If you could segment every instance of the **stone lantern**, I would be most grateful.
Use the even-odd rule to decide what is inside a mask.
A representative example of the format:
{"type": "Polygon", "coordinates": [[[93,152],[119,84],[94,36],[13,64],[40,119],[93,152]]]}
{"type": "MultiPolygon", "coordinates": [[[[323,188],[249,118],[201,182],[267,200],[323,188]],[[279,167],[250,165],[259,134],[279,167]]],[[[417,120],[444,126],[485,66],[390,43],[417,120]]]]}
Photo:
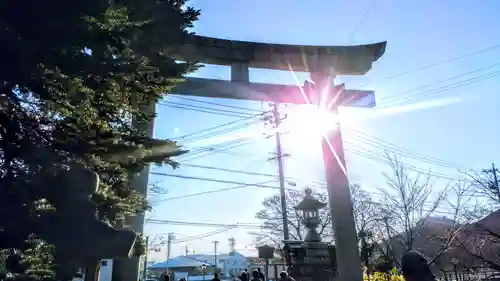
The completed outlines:
{"type": "Polygon", "coordinates": [[[269,276],[269,260],[273,258],[274,258],[274,256],[275,248],[271,246],[267,245],[262,245],[264,246],[257,247],[259,259],[260,258],[265,260],[265,280],[268,280],[269,276]]]}
{"type": "Polygon", "coordinates": [[[328,244],[321,241],[321,237],[317,231],[317,227],[321,224],[321,220],[319,217],[319,210],[326,207],[326,203],[320,201],[313,196],[311,188],[306,188],[304,199],[295,207],[302,212],[303,224],[309,230],[301,246],[304,251],[303,259],[295,264],[296,269],[294,273],[296,279],[305,280],[327,280],[332,277],[332,273],[331,262],[328,244]]]}
{"type": "Polygon", "coordinates": [[[319,200],[312,196],[312,188],[306,188],[305,192],[305,196],[303,200],[295,207],[302,212],[303,220],[303,224],[308,228],[308,232],[303,242],[321,242],[321,238],[317,231],[317,227],[321,224],[321,220],[319,217],[319,210],[325,207],[327,204],[319,201],[319,200]]]}

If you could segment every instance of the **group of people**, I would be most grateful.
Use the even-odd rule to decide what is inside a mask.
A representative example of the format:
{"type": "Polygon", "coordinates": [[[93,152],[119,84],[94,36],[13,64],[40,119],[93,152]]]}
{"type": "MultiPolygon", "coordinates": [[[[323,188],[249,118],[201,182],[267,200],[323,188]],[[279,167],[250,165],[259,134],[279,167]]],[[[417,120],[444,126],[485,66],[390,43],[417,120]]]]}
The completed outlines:
{"type": "MultiPolygon", "coordinates": [[[[248,272],[246,268],[243,272],[242,272],[240,276],[237,277],[233,276],[233,281],[268,281],[264,274],[259,267],[258,269],[253,271],[251,275],[248,272]]],[[[286,271],[282,271],[280,274],[280,278],[276,281],[295,281],[293,278],[288,275],[286,271]]],[[[160,281],[171,281],[170,275],[168,274],[164,274],[160,279],[160,281]]],[[[218,273],[214,273],[211,281],[221,281],[218,273]]],[[[181,281],[186,281],[188,280],[184,277],[183,277],[178,280],[181,281]]]]}
{"type": "MultiPolygon", "coordinates": [[[[257,268],[259,269],[253,271],[251,275],[248,273],[247,269],[244,270],[238,278],[233,278],[234,281],[267,281],[267,280],[266,276],[262,273],[261,268],[257,268]]],[[[280,273],[280,277],[278,281],[295,281],[292,277],[291,278],[285,270],[280,273]]],[[[214,281],[221,281],[219,280],[211,280],[214,281]]]]}
{"type": "Polygon", "coordinates": [[[245,270],[244,270],[239,277],[238,277],[240,281],[266,281],[265,275],[261,272],[261,268],[257,268],[259,269],[253,271],[251,275],[251,277],[246,268],[245,270]]]}

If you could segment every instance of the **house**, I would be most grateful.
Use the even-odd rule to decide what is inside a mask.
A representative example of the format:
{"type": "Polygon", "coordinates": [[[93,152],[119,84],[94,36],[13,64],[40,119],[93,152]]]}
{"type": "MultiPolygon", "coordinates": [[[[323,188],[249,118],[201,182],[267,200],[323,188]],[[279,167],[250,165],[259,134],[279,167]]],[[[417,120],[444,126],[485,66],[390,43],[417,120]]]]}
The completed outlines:
{"type": "Polygon", "coordinates": [[[377,249],[385,253],[389,247],[390,249],[392,257],[398,263],[405,252],[407,251],[408,247],[421,253],[428,258],[433,258],[439,256],[437,263],[449,263],[449,257],[441,252],[446,248],[446,244],[449,243],[448,236],[455,232],[459,227],[454,221],[446,217],[431,217],[433,216],[422,219],[418,222],[414,228],[407,232],[402,232],[379,244],[377,249]]]}
{"type": "Polygon", "coordinates": [[[470,224],[464,226],[455,240],[454,247],[450,250],[451,254],[458,265],[459,266],[467,268],[474,268],[489,267],[500,271],[500,209],[491,213],[482,219],[474,223],[470,224]]]}
{"type": "MultiPolygon", "coordinates": [[[[412,244],[412,248],[431,258],[438,256],[435,262],[435,266],[445,271],[453,271],[454,267],[461,268],[493,268],[500,271],[500,209],[491,213],[482,219],[473,223],[461,225],[450,219],[445,217],[430,217],[418,223],[418,227],[415,227],[410,234],[414,237],[412,244]]],[[[380,250],[385,251],[386,246],[390,246],[396,260],[400,260],[401,256],[406,250],[405,243],[409,239],[405,239],[406,233],[401,233],[389,239],[390,243],[384,242],[378,245],[380,250]]]]}
{"type": "Polygon", "coordinates": [[[190,276],[195,276],[214,272],[215,271],[219,272],[223,276],[228,276],[237,275],[245,269],[247,268],[248,264],[246,257],[237,252],[233,252],[229,254],[208,255],[196,254],[175,257],[170,259],[167,261],[157,263],[148,267],[148,270],[154,274],[151,275],[158,275],[166,271],[170,273],[181,272],[186,273],[190,276]]]}

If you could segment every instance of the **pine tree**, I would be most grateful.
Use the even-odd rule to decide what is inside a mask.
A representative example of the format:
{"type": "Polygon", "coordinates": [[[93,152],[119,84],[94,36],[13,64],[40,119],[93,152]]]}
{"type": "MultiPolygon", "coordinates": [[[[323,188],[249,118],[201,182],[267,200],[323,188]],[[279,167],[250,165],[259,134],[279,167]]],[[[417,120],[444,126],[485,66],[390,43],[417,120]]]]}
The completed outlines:
{"type": "Polygon", "coordinates": [[[144,212],[148,207],[147,201],[130,186],[130,178],[151,162],[175,165],[171,157],[183,153],[173,141],[149,139],[142,125],[155,116],[140,112],[155,103],[176,84],[182,81],[183,75],[195,69],[195,64],[190,62],[178,63],[169,56],[169,51],[180,46],[189,35],[188,30],[199,15],[198,11],[187,6],[184,0],[98,0],[76,1],[61,0],[45,1],[21,0],[0,1],[0,60],[3,64],[0,73],[0,145],[0,256],[4,258],[4,271],[13,278],[25,280],[44,276],[50,280],[59,279],[54,247],[40,238],[40,225],[43,218],[58,211],[49,199],[61,191],[53,184],[40,182],[40,171],[50,167],[61,169],[66,164],[77,161],[99,174],[101,182],[92,199],[98,208],[98,218],[114,226],[120,228],[124,216],[144,212]]]}

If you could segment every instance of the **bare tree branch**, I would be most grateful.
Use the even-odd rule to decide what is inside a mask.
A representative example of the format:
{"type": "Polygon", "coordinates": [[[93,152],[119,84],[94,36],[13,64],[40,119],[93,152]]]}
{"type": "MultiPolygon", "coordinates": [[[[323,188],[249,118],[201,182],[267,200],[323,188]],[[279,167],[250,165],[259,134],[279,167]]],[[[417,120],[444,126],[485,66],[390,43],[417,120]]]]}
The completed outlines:
{"type": "Polygon", "coordinates": [[[388,186],[379,189],[382,194],[379,218],[381,224],[377,228],[382,231],[385,242],[386,255],[391,256],[397,264],[405,251],[416,250],[422,253],[429,258],[431,264],[443,259],[443,256],[452,245],[458,234],[465,225],[465,211],[470,199],[469,186],[464,182],[455,184],[447,183],[437,187],[431,174],[413,173],[401,162],[396,157],[388,155],[388,161],[392,174],[386,176],[388,186]],[[442,216],[440,210],[446,210],[447,216],[442,216]]]}
{"type": "MultiPolygon", "coordinates": [[[[274,242],[283,240],[283,227],[281,202],[279,194],[264,199],[262,204],[264,208],[256,214],[256,218],[262,221],[261,228],[263,233],[254,233],[257,238],[262,236],[264,232],[266,239],[274,242]]],[[[308,230],[302,225],[302,214],[295,207],[303,200],[303,193],[296,191],[287,191],[287,212],[289,232],[290,238],[294,240],[303,240],[308,230]]],[[[328,208],[324,208],[319,211],[319,215],[323,223],[320,225],[319,232],[326,241],[332,238],[331,223],[330,213],[328,208]]],[[[322,202],[328,202],[327,194],[319,192],[314,195],[322,202]]]]}

